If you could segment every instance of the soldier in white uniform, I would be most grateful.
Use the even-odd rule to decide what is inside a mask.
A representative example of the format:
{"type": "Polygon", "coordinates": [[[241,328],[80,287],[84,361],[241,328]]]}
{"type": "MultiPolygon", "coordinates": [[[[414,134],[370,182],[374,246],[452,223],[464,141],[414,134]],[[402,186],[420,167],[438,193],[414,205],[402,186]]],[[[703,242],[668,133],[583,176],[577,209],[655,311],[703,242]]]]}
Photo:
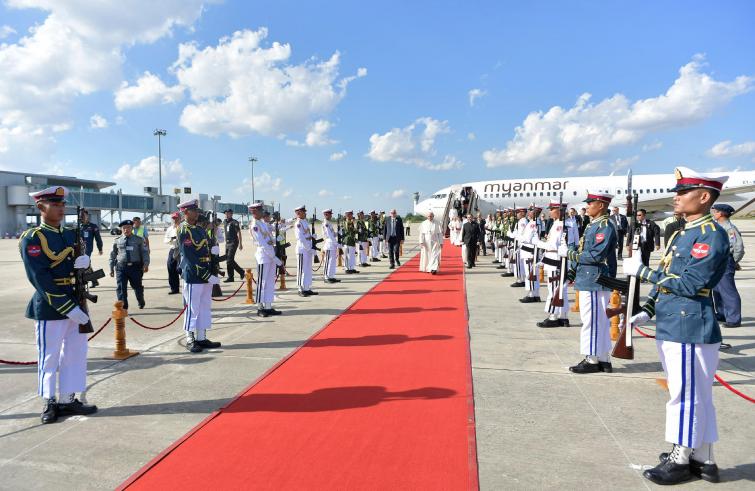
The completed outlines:
{"type": "Polygon", "coordinates": [[[306,207],[303,205],[295,209],[296,217],[295,233],[297,241],[297,284],[299,295],[305,297],[313,295],[318,295],[318,293],[311,290],[312,280],[312,270],[315,251],[313,247],[313,238],[309,223],[306,217],[306,207]]]}
{"type": "Polygon", "coordinates": [[[548,295],[544,311],[549,315],[544,321],[536,323],[538,327],[548,327],[569,326],[568,314],[569,308],[566,280],[561,285],[561,259],[558,254],[558,249],[561,244],[566,243],[564,227],[561,215],[567,207],[565,203],[559,206],[559,202],[552,200],[549,205],[549,213],[553,221],[545,241],[538,241],[538,248],[544,251],[543,260],[543,265],[548,286],[548,295]],[[553,305],[556,291],[562,305],[553,305]]]}
{"type": "Polygon", "coordinates": [[[521,253],[521,245],[527,224],[529,221],[526,216],[527,211],[526,208],[516,208],[516,217],[517,223],[515,228],[512,233],[515,240],[515,245],[513,249],[514,257],[514,270],[516,281],[509,286],[513,287],[525,287],[525,273],[524,264],[521,253]]]}
{"type": "Polygon", "coordinates": [[[526,224],[523,231],[520,236],[520,243],[521,251],[520,255],[521,259],[524,263],[524,280],[527,291],[527,295],[518,301],[524,303],[541,302],[539,294],[540,287],[536,264],[537,260],[535,246],[539,239],[538,230],[538,224],[536,218],[537,213],[536,209],[533,205],[529,211],[530,220],[526,224]]]}
{"type": "Polygon", "coordinates": [[[252,220],[249,228],[252,239],[256,246],[255,259],[257,266],[255,301],[258,307],[257,316],[266,317],[273,315],[278,315],[282,313],[272,307],[276,280],[276,272],[283,263],[275,254],[275,231],[268,222],[264,220],[262,203],[257,202],[249,205],[249,210],[252,215],[252,220]]]}
{"type": "Polygon", "coordinates": [[[336,283],[341,281],[335,278],[338,255],[338,244],[337,231],[332,221],[332,209],[327,209],[323,211],[324,218],[322,222],[322,234],[324,240],[322,250],[324,255],[323,274],[324,283],[336,283]]]}

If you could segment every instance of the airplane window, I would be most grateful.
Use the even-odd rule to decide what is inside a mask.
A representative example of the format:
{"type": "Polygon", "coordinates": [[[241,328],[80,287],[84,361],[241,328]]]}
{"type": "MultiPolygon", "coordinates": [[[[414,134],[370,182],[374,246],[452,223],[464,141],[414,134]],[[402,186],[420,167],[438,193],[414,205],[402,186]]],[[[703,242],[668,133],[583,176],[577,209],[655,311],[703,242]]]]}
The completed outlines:
{"type": "Polygon", "coordinates": [[[530,193],[528,193],[530,192],[526,193],[526,197],[530,197],[530,193]]]}
{"type": "Polygon", "coordinates": [[[543,192],[540,192],[540,196],[543,196],[544,195],[543,192]]]}
{"type": "Polygon", "coordinates": [[[653,192],[656,193],[657,193],[657,189],[653,189],[653,192]]]}
{"type": "Polygon", "coordinates": [[[642,194],[643,192],[642,188],[641,190],[640,188],[639,193],[642,194]]]}
{"type": "Polygon", "coordinates": [[[577,194],[576,190],[575,192],[574,190],[573,195],[576,196],[577,194]]]}
{"type": "Polygon", "coordinates": [[[497,198],[501,195],[498,194],[496,194],[496,198],[497,198]]]}

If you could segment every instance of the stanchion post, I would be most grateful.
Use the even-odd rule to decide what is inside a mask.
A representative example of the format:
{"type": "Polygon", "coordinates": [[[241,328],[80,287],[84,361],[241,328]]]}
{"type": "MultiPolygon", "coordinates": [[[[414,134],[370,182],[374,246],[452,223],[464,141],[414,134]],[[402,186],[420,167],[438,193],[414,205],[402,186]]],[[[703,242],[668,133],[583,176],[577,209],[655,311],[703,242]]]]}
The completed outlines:
{"type": "Polygon", "coordinates": [[[575,301],[573,305],[570,310],[572,312],[579,312],[580,308],[579,303],[579,291],[574,289],[575,293],[575,301]]]}
{"type": "MultiPolygon", "coordinates": [[[[610,336],[612,341],[617,341],[619,337],[620,331],[619,327],[621,314],[613,316],[610,320],[610,336]]],[[[613,290],[609,302],[609,308],[614,309],[620,307],[621,303],[621,296],[617,290],[613,290]]]]}
{"type": "Polygon", "coordinates": [[[542,283],[545,281],[544,274],[544,268],[540,267],[539,270],[539,282],[542,283]]]}
{"type": "Polygon", "coordinates": [[[115,334],[115,349],[113,352],[112,359],[123,360],[138,355],[140,352],[128,350],[126,343],[125,320],[128,314],[126,310],[123,309],[123,301],[117,301],[114,305],[114,309],[111,316],[115,325],[114,336],[115,334]]]}
{"type": "Polygon", "coordinates": [[[245,304],[253,304],[254,302],[253,297],[254,299],[253,290],[253,280],[252,282],[253,277],[252,270],[247,268],[245,273],[246,289],[246,297],[245,304]]]}
{"type": "Polygon", "coordinates": [[[343,252],[341,248],[339,246],[337,257],[338,255],[337,262],[337,267],[342,267],[343,265],[343,252]]]}
{"type": "Polygon", "coordinates": [[[278,290],[283,291],[287,290],[285,279],[286,275],[285,268],[280,271],[279,278],[280,276],[280,282],[278,290]]]}

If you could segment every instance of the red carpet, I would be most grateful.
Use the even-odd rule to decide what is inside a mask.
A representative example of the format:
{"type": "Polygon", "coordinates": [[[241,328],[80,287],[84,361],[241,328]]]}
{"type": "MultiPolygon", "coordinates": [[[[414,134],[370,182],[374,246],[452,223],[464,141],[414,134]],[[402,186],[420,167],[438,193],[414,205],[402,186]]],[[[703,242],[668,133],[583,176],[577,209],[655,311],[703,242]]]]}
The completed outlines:
{"type": "Polygon", "coordinates": [[[440,273],[435,276],[418,272],[418,255],[386,278],[300,348],[277,365],[225,407],[215,413],[130,478],[122,487],[142,489],[409,489],[478,489],[473,399],[463,272],[459,249],[445,243],[440,273]]]}

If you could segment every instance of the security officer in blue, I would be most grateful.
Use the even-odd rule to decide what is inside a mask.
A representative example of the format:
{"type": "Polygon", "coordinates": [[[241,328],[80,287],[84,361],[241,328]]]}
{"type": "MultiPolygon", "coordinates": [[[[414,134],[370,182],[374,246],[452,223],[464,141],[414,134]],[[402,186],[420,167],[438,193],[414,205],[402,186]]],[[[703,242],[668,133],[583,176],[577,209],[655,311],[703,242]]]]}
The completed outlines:
{"type": "Polygon", "coordinates": [[[129,283],[133,289],[140,309],[145,307],[144,290],[142,283],[143,274],[147,272],[150,260],[147,246],[144,239],[133,234],[133,221],[125,220],[119,224],[123,234],[115,239],[110,256],[110,277],[116,276],[117,288],[117,299],[123,302],[123,308],[128,310],[128,300],[127,289],[129,283]]]}
{"type": "Polygon", "coordinates": [[[741,326],[741,298],[736,286],[734,277],[739,263],[744,255],[744,246],[741,234],[735,225],[730,221],[730,217],[735,211],[733,207],[727,204],[717,204],[712,206],[712,216],[728,235],[730,246],[730,252],[729,259],[726,264],[726,269],[722,278],[713,290],[714,307],[717,319],[727,328],[735,328],[741,326]]]}
{"type": "Polygon", "coordinates": [[[28,279],[36,291],[26,309],[26,317],[35,321],[35,334],[38,353],[37,365],[38,373],[38,393],[45,401],[41,419],[43,424],[54,423],[59,416],[74,415],[88,415],[97,411],[96,406],[85,404],[75,397],[75,393],[86,391],[87,359],[87,333],[79,333],[79,325],[85,324],[90,320],[88,314],[80,308],[74,296],[74,269],[87,269],[90,265],[89,255],[84,255],[74,258],[75,230],[64,226],[67,188],[55,186],[31,194],[41,215],[41,225],[29,229],[23,233],[19,241],[19,248],[28,279]],[[56,387],[61,392],[56,398],[56,387]]]}
{"type": "MultiPolygon", "coordinates": [[[[81,231],[81,236],[85,244],[86,255],[91,258],[94,248],[94,244],[96,243],[99,255],[103,255],[103,242],[101,236],[99,225],[90,222],[89,212],[85,209],[81,209],[81,223],[80,227],[81,231]]],[[[91,284],[92,287],[99,286],[99,282],[95,279],[91,284]]],[[[92,268],[91,267],[87,269],[90,273],[92,268]]]]}
{"type": "Polygon", "coordinates": [[[608,211],[613,195],[599,191],[588,191],[586,211],[590,221],[580,242],[578,250],[568,250],[567,244],[563,243],[559,246],[558,252],[561,257],[567,257],[576,267],[575,290],[579,290],[579,301],[582,324],[580,339],[580,353],[586,357],[578,364],[569,368],[571,372],[579,374],[602,372],[612,373],[610,354],[612,346],[610,336],[610,324],[606,312],[611,290],[594,282],[601,275],[615,278],[617,266],[616,255],[617,233],[615,227],[609,223],[608,211]]]}
{"type": "Polygon", "coordinates": [[[656,314],[656,341],[659,355],[667,378],[669,397],[666,407],[665,439],[674,446],[671,451],[660,455],[660,464],[642,473],[646,478],[658,484],[675,484],[687,481],[694,475],[710,482],[719,481],[718,468],[714,460],[712,444],[718,440],[718,430],[712,396],[712,387],[719,360],[719,349],[722,338],[714,310],[711,292],[723,275],[731,258],[729,236],[713,219],[710,210],[728,177],[714,177],[701,175],[686,167],[676,167],[675,172],[677,183],[675,189],[674,212],[685,215],[686,225],[672,235],[666,247],[658,271],[642,265],[638,256],[623,260],[624,272],[654,284],[642,311],[630,319],[631,326],[642,325],[656,314]]]}

